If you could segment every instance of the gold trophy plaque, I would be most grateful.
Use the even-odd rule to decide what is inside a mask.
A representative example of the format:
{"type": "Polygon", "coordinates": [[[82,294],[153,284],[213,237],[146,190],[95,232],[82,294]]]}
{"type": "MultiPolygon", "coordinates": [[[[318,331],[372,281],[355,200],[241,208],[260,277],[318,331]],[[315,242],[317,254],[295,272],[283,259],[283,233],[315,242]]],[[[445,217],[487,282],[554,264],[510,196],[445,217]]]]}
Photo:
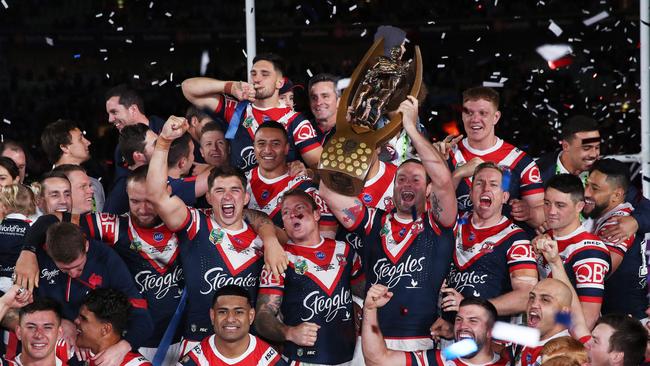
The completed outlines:
{"type": "Polygon", "coordinates": [[[415,46],[414,59],[408,62],[402,62],[394,47],[389,58],[384,56],[383,37],[373,44],[352,74],[349,86],[343,91],[337,112],[336,131],[334,135],[323,148],[318,168],[320,176],[330,188],[339,193],[350,196],[356,196],[363,190],[365,180],[371,165],[377,157],[376,148],[397,134],[402,128],[402,114],[394,112],[407,95],[417,96],[420,90],[422,79],[422,61],[419,47],[415,46]]]}

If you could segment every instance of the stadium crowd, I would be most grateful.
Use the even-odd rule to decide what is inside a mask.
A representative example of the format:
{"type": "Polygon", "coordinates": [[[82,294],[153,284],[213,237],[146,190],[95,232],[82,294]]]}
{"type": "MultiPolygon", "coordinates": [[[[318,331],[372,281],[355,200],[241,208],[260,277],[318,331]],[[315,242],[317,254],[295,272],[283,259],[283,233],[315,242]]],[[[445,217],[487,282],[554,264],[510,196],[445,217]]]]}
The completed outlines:
{"type": "MultiPolygon", "coordinates": [[[[164,119],[148,114],[140,95],[122,84],[105,92],[107,122],[119,131],[114,179],[108,190],[81,165],[90,160],[89,141],[75,121],[60,119],[46,126],[40,136],[42,151],[53,168],[30,186],[24,185],[27,149],[18,141],[4,140],[0,147],[0,275],[3,364],[14,365],[309,365],[637,365],[645,363],[648,340],[646,236],[650,231],[650,203],[630,181],[627,165],[600,155],[601,137],[598,124],[589,116],[575,115],[562,122],[561,149],[536,160],[494,133],[501,118],[499,93],[489,87],[473,87],[462,91],[462,134],[431,143],[418,118],[423,95],[407,97],[394,112],[401,113],[403,131],[377,150],[373,161],[355,160],[349,164],[365,164],[369,172],[359,196],[343,196],[318,176],[320,156],[340,147],[327,145],[336,133],[340,93],[335,75],[315,74],[305,87],[313,120],[293,110],[294,84],[287,78],[282,59],[271,53],[256,56],[248,82],[197,77],[182,81],[182,92],[188,103],[187,114],[164,119]],[[473,349],[457,350],[468,343],[473,349]]],[[[379,27],[387,51],[404,46],[406,33],[395,27],[379,27]]]]}

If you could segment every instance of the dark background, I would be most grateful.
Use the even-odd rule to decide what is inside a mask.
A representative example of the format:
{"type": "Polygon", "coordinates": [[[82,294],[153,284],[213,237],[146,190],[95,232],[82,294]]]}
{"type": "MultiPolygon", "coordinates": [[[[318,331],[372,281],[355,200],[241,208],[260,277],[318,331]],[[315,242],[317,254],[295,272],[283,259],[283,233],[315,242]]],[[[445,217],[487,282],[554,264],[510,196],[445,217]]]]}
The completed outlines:
{"type": "MultiPolygon", "coordinates": [[[[289,77],[296,83],[306,84],[311,74],[326,71],[347,78],[372,42],[377,25],[390,24],[406,29],[411,45],[418,44],[422,51],[428,96],[421,110],[421,118],[434,140],[444,136],[460,119],[460,92],[469,87],[504,80],[500,91],[502,116],[496,134],[535,156],[556,149],[561,123],[574,114],[586,114],[600,122],[604,154],[636,153],[640,150],[639,99],[639,3],[631,0],[590,1],[542,0],[375,1],[257,0],[258,53],[272,51],[286,58],[289,77]],[[571,44],[571,64],[555,70],[534,50],[542,44],[571,44]],[[583,20],[607,10],[609,17],[591,26],[583,25],[583,20]],[[548,28],[551,19],[564,31],[557,37],[548,28]]],[[[30,177],[35,178],[49,166],[40,151],[39,140],[43,126],[59,118],[71,118],[83,126],[92,145],[91,170],[109,182],[117,131],[108,125],[103,96],[107,88],[124,82],[138,89],[144,97],[146,113],[165,118],[171,114],[183,115],[188,105],[178,86],[183,79],[199,75],[201,53],[207,49],[211,59],[206,75],[222,79],[246,79],[244,1],[136,0],[4,0],[8,8],[0,3],[0,132],[3,138],[16,139],[28,146],[30,177]]],[[[308,112],[305,95],[298,95],[298,109],[308,112]]]]}

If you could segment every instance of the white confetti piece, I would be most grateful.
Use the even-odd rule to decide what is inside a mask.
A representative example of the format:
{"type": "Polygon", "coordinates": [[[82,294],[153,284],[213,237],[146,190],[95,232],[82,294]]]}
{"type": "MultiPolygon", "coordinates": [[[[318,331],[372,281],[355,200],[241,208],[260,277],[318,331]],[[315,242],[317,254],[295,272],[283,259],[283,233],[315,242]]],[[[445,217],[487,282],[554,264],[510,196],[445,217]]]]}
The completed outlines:
{"type": "Polygon", "coordinates": [[[132,40],[127,38],[125,41],[127,41],[125,42],[131,44],[134,42],[132,40]]]}
{"type": "Polygon", "coordinates": [[[431,25],[435,24],[435,21],[428,21],[427,24],[431,25]]]}
{"type": "Polygon", "coordinates": [[[151,9],[152,7],[153,9],[154,3],[152,0],[149,4],[149,8],[151,9]]]}
{"type": "Polygon", "coordinates": [[[123,31],[124,28],[121,26],[119,28],[118,26],[116,30],[119,31],[123,31]]]}
{"type": "Polygon", "coordinates": [[[169,52],[174,52],[175,50],[175,49],[173,46],[169,48],[169,52]]]}
{"type": "Polygon", "coordinates": [[[242,48],[242,52],[245,58],[248,58],[247,52],[243,49],[242,48]]]}
{"type": "Polygon", "coordinates": [[[1,2],[5,9],[9,9],[7,8],[9,7],[6,1],[5,0],[1,0],[1,2]]]}
{"type": "Polygon", "coordinates": [[[440,69],[445,67],[445,64],[437,64],[437,68],[440,69]]]}
{"type": "Polygon", "coordinates": [[[562,34],[563,30],[552,20],[550,20],[550,23],[548,28],[555,36],[559,36],[562,34]]]}
{"type": "Polygon", "coordinates": [[[174,73],[172,73],[174,72],[170,73],[170,79],[169,77],[170,82],[173,81],[173,77],[174,73]]]}
{"type": "Polygon", "coordinates": [[[172,14],[170,12],[166,12],[165,15],[165,16],[170,17],[172,17],[172,14]]]}
{"type": "Polygon", "coordinates": [[[306,19],[305,21],[306,25],[309,25],[310,23],[309,19],[306,19]]]}
{"type": "Polygon", "coordinates": [[[150,65],[156,65],[157,63],[157,61],[154,61],[150,62],[150,65]]]}
{"type": "Polygon", "coordinates": [[[151,83],[152,86],[156,85],[160,82],[157,80],[153,80],[151,83]]]}
{"type": "Polygon", "coordinates": [[[109,13],[109,18],[113,16],[115,13],[114,11],[111,11],[110,15],[109,13]]]}
{"type": "Polygon", "coordinates": [[[107,51],[107,49],[99,49],[99,52],[102,53],[106,53],[107,51]]]}
{"type": "Polygon", "coordinates": [[[311,71],[309,70],[311,69],[307,69],[306,71],[308,75],[310,78],[314,76],[313,75],[311,71]]]}
{"type": "Polygon", "coordinates": [[[350,12],[355,10],[357,7],[356,3],[355,5],[350,6],[349,9],[350,12]]]}
{"type": "Polygon", "coordinates": [[[441,35],[441,39],[445,39],[446,33],[447,32],[443,32],[441,35]]]}
{"type": "Polygon", "coordinates": [[[49,37],[45,37],[46,44],[50,45],[48,46],[53,46],[54,44],[54,43],[53,39],[49,37]]]}
{"type": "Polygon", "coordinates": [[[583,21],[583,22],[585,26],[589,26],[601,21],[609,17],[609,15],[607,11],[603,11],[583,21]]]}
{"type": "Polygon", "coordinates": [[[112,25],[114,24],[114,21],[112,19],[108,19],[108,23],[112,25]]]}
{"type": "Polygon", "coordinates": [[[332,11],[332,15],[336,15],[336,11],[337,9],[336,5],[334,5],[332,11]]]}
{"type": "Polygon", "coordinates": [[[539,329],[516,325],[498,321],[494,325],[492,331],[492,336],[493,338],[518,344],[530,347],[536,347],[539,345],[540,333],[539,329]]]}
{"type": "Polygon", "coordinates": [[[447,347],[442,351],[443,355],[446,360],[452,360],[466,356],[475,352],[478,350],[478,346],[474,340],[470,338],[466,338],[452,344],[447,347]]]}
{"type": "Polygon", "coordinates": [[[103,13],[99,13],[94,16],[97,18],[99,18],[103,16],[103,13]]]}
{"type": "Polygon", "coordinates": [[[3,122],[9,125],[11,125],[11,121],[5,118],[3,118],[3,122]]]}
{"type": "Polygon", "coordinates": [[[107,79],[110,79],[110,76],[107,72],[105,75],[107,79]]]}
{"type": "Polygon", "coordinates": [[[567,55],[572,52],[571,46],[566,45],[562,44],[552,45],[546,44],[548,45],[542,45],[535,50],[547,61],[554,61],[567,55]]]}
{"type": "Polygon", "coordinates": [[[483,83],[483,87],[499,88],[504,86],[504,84],[496,82],[490,81],[484,81],[483,83]]]}
{"type": "Polygon", "coordinates": [[[336,89],[339,90],[345,89],[345,88],[349,86],[351,80],[350,79],[350,78],[339,79],[336,85],[336,89]]]}
{"type": "Polygon", "coordinates": [[[135,74],[133,76],[134,79],[139,79],[140,78],[139,75],[135,74]]]}
{"type": "Polygon", "coordinates": [[[361,34],[360,36],[363,37],[367,34],[367,29],[364,29],[361,34]]]}
{"type": "Polygon", "coordinates": [[[165,85],[168,81],[167,80],[163,80],[163,81],[159,83],[159,86],[161,86],[165,85]]]}
{"type": "Polygon", "coordinates": [[[434,110],[433,111],[432,109],[431,114],[437,116],[438,114],[438,112],[434,110]]]}
{"type": "Polygon", "coordinates": [[[204,76],[207,70],[207,67],[210,61],[210,59],[209,54],[207,50],[203,50],[202,53],[200,61],[200,76],[204,76]]]}

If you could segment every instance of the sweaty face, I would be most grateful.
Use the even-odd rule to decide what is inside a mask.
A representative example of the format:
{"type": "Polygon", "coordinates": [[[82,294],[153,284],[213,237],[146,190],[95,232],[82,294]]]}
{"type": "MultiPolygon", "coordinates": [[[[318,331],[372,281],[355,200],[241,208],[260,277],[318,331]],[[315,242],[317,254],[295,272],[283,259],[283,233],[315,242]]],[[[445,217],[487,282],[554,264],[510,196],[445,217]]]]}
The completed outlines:
{"type": "Polygon", "coordinates": [[[590,173],[585,186],[585,205],[583,209],[585,216],[592,218],[598,218],[601,214],[605,212],[614,198],[613,195],[615,191],[614,187],[607,182],[607,175],[599,171],[595,170],[590,173]]]}
{"type": "Polygon", "coordinates": [[[468,100],[463,103],[462,118],[464,126],[467,136],[470,141],[481,141],[494,136],[494,128],[500,117],[500,113],[492,102],[482,99],[477,100],[468,100]]]}
{"type": "Polygon", "coordinates": [[[214,305],[210,310],[210,315],[217,340],[218,339],[225,342],[236,342],[248,337],[249,330],[254,318],[254,311],[245,297],[233,295],[223,295],[218,297],[214,305]]]}
{"type": "Polygon", "coordinates": [[[491,218],[496,216],[500,217],[503,203],[507,201],[508,193],[503,191],[502,186],[502,173],[489,167],[478,172],[472,182],[471,197],[474,213],[478,216],[483,219],[491,218]]]}
{"type": "Polygon", "coordinates": [[[540,282],[530,291],[527,307],[527,316],[528,326],[534,328],[539,329],[542,337],[548,336],[550,331],[555,327],[555,317],[563,308],[558,299],[557,293],[549,283],[540,282]]]}
{"type": "Polygon", "coordinates": [[[116,127],[120,131],[127,125],[133,124],[132,118],[128,108],[123,105],[119,103],[119,96],[115,96],[110,98],[106,102],[106,109],[108,116],[108,122],[116,127]]]}
{"type": "Polygon", "coordinates": [[[209,165],[216,167],[224,166],[227,158],[227,143],[223,132],[219,131],[207,131],[201,135],[200,142],[200,151],[202,156],[209,165]]]}
{"type": "Polygon", "coordinates": [[[337,109],[337,104],[338,98],[335,89],[334,83],[330,81],[324,81],[313,84],[309,92],[311,110],[314,115],[316,122],[318,122],[319,126],[323,131],[327,131],[333,127],[336,121],[335,117],[337,109]]]}
{"type": "Polygon", "coordinates": [[[69,181],[70,179],[72,199],[72,207],[73,213],[84,213],[92,211],[93,199],[93,190],[90,179],[83,171],[72,171],[67,174],[69,181]]]}
{"type": "Polygon", "coordinates": [[[614,330],[610,325],[600,323],[592,330],[592,338],[587,342],[586,346],[590,363],[593,366],[605,366],[610,365],[610,338],[614,332],[614,330]]]}
{"type": "Polygon", "coordinates": [[[286,164],[286,159],[289,149],[288,143],[283,132],[273,128],[260,128],[255,135],[254,144],[254,152],[260,168],[261,169],[268,172],[273,171],[282,167],[286,164]]]}
{"type": "Polygon", "coordinates": [[[22,360],[23,362],[27,361],[24,356],[28,356],[31,361],[43,360],[52,355],[56,345],[57,339],[61,332],[60,323],[54,311],[46,311],[38,311],[28,314],[24,314],[16,331],[18,338],[22,341],[22,345],[24,354],[22,360]]]}
{"type": "Polygon", "coordinates": [[[159,222],[158,217],[147,195],[146,186],[144,182],[130,181],[127,185],[127,192],[129,199],[129,208],[131,217],[137,226],[148,228],[154,227],[159,222]]]}
{"type": "Polygon", "coordinates": [[[86,305],[82,305],[78,315],[74,322],[77,328],[78,335],[76,343],[78,347],[87,348],[96,350],[99,346],[99,343],[102,337],[101,330],[103,323],[96,317],[94,313],[87,308],[86,305]]]}
{"type": "Polygon", "coordinates": [[[91,144],[85,137],[80,130],[75,128],[69,132],[70,136],[70,144],[64,147],[64,152],[68,153],[70,157],[80,162],[85,162],[90,158],[89,147],[91,144]]]}
{"type": "Polygon", "coordinates": [[[1,166],[0,167],[0,187],[2,187],[10,185],[18,182],[19,178],[19,176],[18,176],[14,179],[10,174],[7,169],[1,166]]]}
{"type": "Polygon", "coordinates": [[[255,98],[259,100],[267,99],[271,97],[279,90],[283,83],[282,76],[274,68],[272,63],[268,61],[262,60],[254,64],[250,73],[252,83],[256,93],[255,98]]]}
{"type": "Polygon", "coordinates": [[[50,214],[56,212],[67,212],[71,211],[72,203],[70,183],[66,180],[61,178],[49,178],[43,181],[43,189],[42,193],[43,199],[43,207],[40,207],[45,214],[50,214]]]}
{"type": "Polygon", "coordinates": [[[413,205],[418,209],[418,212],[423,212],[425,207],[427,193],[427,182],[425,169],[422,165],[410,162],[401,165],[396,173],[393,196],[393,200],[398,212],[409,215],[411,214],[413,205]]]}
{"type": "Polygon", "coordinates": [[[290,90],[290,91],[287,92],[279,96],[279,100],[283,103],[288,107],[292,109],[294,109],[294,92],[290,90]]]}
{"type": "Polygon", "coordinates": [[[318,221],[320,217],[318,211],[313,210],[309,202],[302,197],[290,196],[282,201],[281,215],[286,232],[290,239],[295,242],[301,242],[310,238],[313,233],[318,227],[318,221]]]}
{"type": "Polygon", "coordinates": [[[6,149],[2,152],[2,156],[11,158],[15,162],[19,169],[20,175],[20,182],[23,182],[25,177],[26,171],[26,158],[24,152],[21,150],[6,149]]]}
{"type": "Polygon", "coordinates": [[[242,184],[241,180],[235,176],[229,176],[225,177],[221,176],[214,179],[214,183],[209,191],[209,195],[206,196],[214,211],[214,217],[218,224],[224,228],[232,230],[237,230],[242,228],[243,209],[248,204],[249,196],[242,184]]]}
{"type": "MultiPolygon", "coordinates": [[[[455,340],[459,341],[463,339],[473,339],[476,343],[478,348],[477,353],[484,345],[488,344],[488,334],[489,316],[487,311],[479,305],[467,305],[459,308],[459,309],[454,322],[455,340]]],[[[465,358],[471,358],[473,355],[469,355],[465,358]]]]}
{"type": "Polygon", "coordinates": [[[547,188],[545,192],[544,203],[544,211],[546,220],[549,228],[555,230],[562,229],[570,225],[579,219],[579,215],[581,210],[584,205],[582,202],[574,202],[571,198],[570,194],[562,192],[553,188],[547,188]]]}
{"type": "Polygon", "coordinates": [[[577,132],[570,141],[563,141],[563,154],[567,154],[572,166],[579,170],[578,172],[569,172],[573,174],[578,174],[585,171],[588,171],[600,155],[600,135],[598,131],[577,132]],[[594,138],[599,140],[597,141],[585,143],[585,139],[589,140],[594,138]]]}

